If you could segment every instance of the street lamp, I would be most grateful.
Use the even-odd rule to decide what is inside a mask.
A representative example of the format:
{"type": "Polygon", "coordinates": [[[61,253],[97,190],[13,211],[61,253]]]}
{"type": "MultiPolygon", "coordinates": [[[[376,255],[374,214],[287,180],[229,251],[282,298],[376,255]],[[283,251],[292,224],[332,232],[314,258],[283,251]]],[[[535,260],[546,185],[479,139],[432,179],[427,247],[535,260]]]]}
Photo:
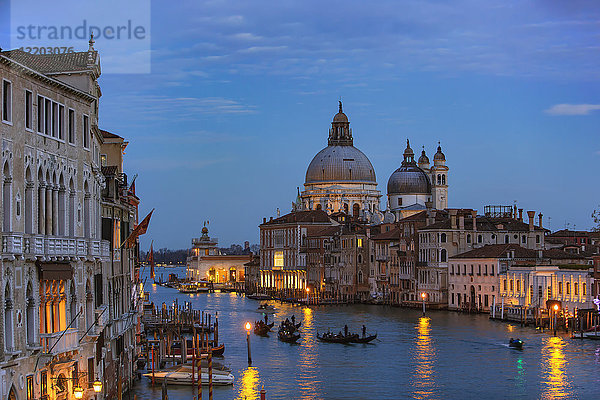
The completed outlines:
{"type": "Polygon", "coordinates": [[[93,382],[93,386],[94,392],[98,393],[101,392],[102,388],[102,382],[98,379],[97,379],[93,382]]]}
{"type": "Polygon", "coordinates": [[[553,306],[554,312],[554,336],[556,336],[557,330],[557,313],[559,308],[558,304],[556,304],[553,306]]]}
{"type": "Polygon", "coordinates": [[[423,316],[425,316],[426,315],[425,310],[425,303],[426,293],[424,292],[421,293],[422,300],[423,316]]]}
{"type": "Polygon", "coordinates": [[[82,388],[78,386],[74,390],[74,397],[77,399],[82,399],[83,397],[84,392],[82,388]]]}
{"type": "Polygon", "coordinates": [[[250,338],[250,331],[252,328],[252,326],[250,322],[246,322],[245,327],[245,328],[247,332],[247,344],[248,362],[249,367],[252,363],[251,357],[250,338]]]}
{"type": "Polygon", "coordinates": [[[309,303],[309,296],[310,288],[308,287],[306,287],[306,303],[307,307],[309,303]]]}

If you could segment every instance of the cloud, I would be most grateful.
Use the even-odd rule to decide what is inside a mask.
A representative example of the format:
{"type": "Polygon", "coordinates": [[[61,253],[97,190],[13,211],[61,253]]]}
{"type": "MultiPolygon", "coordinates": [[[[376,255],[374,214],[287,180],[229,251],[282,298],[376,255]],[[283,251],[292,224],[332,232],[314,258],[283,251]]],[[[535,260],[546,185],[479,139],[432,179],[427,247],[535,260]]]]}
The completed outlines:
{"type": "Polygon", "coordinates": [[[593,111],[600,110],[600,104],[557,104],[545,110],[545,113],[552,115],[566,115],[570,116],[575,115],[587,115],[593,111]]]}

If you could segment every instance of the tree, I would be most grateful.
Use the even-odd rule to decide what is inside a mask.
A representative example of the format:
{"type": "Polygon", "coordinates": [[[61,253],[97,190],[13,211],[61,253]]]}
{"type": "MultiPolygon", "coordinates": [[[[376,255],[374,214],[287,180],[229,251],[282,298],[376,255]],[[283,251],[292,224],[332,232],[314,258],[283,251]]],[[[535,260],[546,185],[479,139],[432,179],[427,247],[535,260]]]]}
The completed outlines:
{"type": "Polygon", "coordinates": [[[594,231],[600,231],[600,205],[597,209],[593,211],[591,216],[595,226],[591,229],[594,231]]]}

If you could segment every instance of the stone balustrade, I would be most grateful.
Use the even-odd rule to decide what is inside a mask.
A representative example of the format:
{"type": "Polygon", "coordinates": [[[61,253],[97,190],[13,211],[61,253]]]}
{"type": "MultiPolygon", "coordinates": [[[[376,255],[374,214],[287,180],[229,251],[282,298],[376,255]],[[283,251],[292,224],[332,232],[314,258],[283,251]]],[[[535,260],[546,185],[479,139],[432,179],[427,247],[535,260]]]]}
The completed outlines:
{"type": "Polygon", "coordinates": [[[42,352],[53,355],[54,356],[63,353],[76,350],[79,348],[78,331],[77,329],[68,329],[66,332],[62,331],[51,333],[44,333],[40,334],[40,343],[42,348],[42,352]]]}
{"type": "Polygon", "coordinates": [[[30,258],[37,257],[50,257],[63,258],[67,257],[92,258],[98,258],[108,260],[110,257],[110,245],[108,241],[79,238],[61,237],[16,233],[10,233],[6,234],[2,234],[1,246],[2,257],[6,259],[20,257],[30,258]]]}

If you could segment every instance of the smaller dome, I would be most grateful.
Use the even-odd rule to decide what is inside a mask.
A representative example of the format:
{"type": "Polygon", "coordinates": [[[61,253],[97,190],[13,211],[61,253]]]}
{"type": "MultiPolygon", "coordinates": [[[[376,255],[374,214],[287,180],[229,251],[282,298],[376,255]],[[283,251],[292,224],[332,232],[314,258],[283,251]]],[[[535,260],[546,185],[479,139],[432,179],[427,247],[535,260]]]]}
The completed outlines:
{"type": "Polygon", "coordinates": [[[426,155],[424,148],[423,149],[421,155],[418,160],[418,163],[421,164],[428,164],[430,163],[429,159],[426,155]]]}
{"type": "Polygon", "coordinates": [[[436,153],[434,156],[434,161],[446,161],[444,153],[442,152],[441,145],[439,145],[436,153]]]}
{"type": "Polygon", "coordinates": [[[203,227],[201,231],[204,235],[205,234],[208,233],[208,229],[209,228],[203,227]]]}
{"type": "Polygon", "coordinates": [[[414,153],[409,143],[409,139],[407,139],[407,146],[404,152],[405,159],[408,156],[414,156],[414,153]]]}
{"type": "Polygon", "coordinates": [[[401,194],[431,194],[431,186],[429,178],[423,170],[414,164],[405,164],[396,170],[389,178],[387,188],[388,195],[401,194]]]}

